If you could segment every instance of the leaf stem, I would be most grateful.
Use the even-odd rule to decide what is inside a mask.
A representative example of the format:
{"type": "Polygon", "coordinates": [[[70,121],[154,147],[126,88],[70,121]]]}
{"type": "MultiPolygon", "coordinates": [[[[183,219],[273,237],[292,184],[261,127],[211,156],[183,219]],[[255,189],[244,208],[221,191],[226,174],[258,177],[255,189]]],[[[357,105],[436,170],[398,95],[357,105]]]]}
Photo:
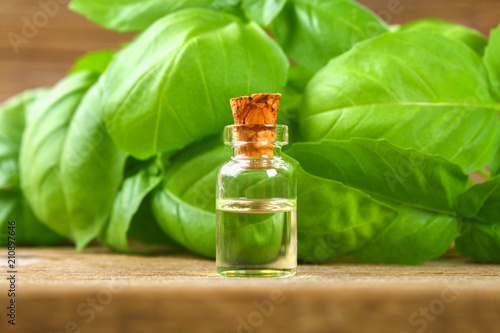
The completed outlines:
{"type": "Polygon", "coordinates": [[[487,179],[489,179],[492,177],[483,169],[481,170],[477,170],[476,173],[487,179]]]}

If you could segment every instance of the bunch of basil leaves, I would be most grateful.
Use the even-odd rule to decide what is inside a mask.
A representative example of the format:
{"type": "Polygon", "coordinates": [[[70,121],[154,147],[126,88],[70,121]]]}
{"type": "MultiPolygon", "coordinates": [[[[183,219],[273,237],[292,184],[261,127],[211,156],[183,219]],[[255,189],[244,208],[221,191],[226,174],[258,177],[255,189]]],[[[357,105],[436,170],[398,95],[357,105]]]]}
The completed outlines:
{"type": "Polygon", "coordinates": [[[215,177],[218,168],[231,156],[220,140],[223,127],[232,122],[228,100],[233,97],[263,92],[283,93],[279,122],[290,125],[293,142],[285,152],[288,159],[298,164],[298,257],[312,263],[350,254],[361,261],[416,264],[442,255],[454,241],[459,254],[481,261],[500,262],[500,27],[492,31],[489,41],[477,31],[456,24],[435,20],[422,20],[391,28],[373,13],[351,0],[126,0],[72,0],[70,8],[111,30],[141,32],[134,40],[118,51],[95,51],[78,60],[69,75],[52,88],[25,92],[5,102],[0,109],[0,221],[4,244],[7,219],[17,219],[19,242],[44,246],[70,238],[80,250],[95,238],[117,251],[130,251],[128,237],[147,244],[177,245],[212,258],[215,253],[215,177]]]}

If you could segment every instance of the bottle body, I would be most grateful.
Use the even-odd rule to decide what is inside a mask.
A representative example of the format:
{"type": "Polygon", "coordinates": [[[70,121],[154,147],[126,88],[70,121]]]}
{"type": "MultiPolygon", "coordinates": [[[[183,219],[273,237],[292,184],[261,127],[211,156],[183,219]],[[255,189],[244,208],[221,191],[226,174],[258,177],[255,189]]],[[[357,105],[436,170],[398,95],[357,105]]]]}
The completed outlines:
{"type": "Polygon", "coordinates": [[[219,170],[217,182],[217,240],[216,263],[218,273],[223,276],[238,277],[276,277],[294,275],[297,264],[296,218],[296,180],[294,166],[281,159],[281,147],[276,144],[272,157],[256,158],[248,158],[244,155],[238,154],[238,148],[234,149],[233,158],[219,170]]]}

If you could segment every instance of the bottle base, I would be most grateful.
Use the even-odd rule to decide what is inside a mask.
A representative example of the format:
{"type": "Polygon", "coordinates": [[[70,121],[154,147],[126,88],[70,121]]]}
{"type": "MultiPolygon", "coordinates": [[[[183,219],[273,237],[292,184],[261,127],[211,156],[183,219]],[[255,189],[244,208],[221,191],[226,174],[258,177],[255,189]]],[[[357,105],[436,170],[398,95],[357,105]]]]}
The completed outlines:
{"type": "Polygon", "coordinates": [[[251,268],[253,269],[245,268],[217,268],[217,273],[224,277],[252,278],[282,277],[286,277],[294,275],[296,272],[296,268],[286,269],[279,269],[257,268],[251,268]]]}

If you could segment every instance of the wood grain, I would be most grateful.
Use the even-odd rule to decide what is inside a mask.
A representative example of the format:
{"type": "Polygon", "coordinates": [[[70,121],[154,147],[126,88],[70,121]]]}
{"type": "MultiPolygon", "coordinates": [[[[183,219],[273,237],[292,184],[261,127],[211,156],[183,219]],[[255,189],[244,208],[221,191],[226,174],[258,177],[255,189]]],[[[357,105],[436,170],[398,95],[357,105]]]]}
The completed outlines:
{"type": "MultiPolygon", "coordinates": [[[[39,0],[0,0],[0,102],[17,93],[29,88],[53,85],[66,74],[71,67],[75,59],[89,51],[107,48],[118,48],[121,42],[131,40],[134,34],[123,34],[107,31],[82,17],[70,11],[64,6],[60,6],[57,13],[48,19],[46,24],[40,27],[37,32],[27,43],[19,46],[19,53],[15,52],[8,38],[9,33],[22,35],[23,19],[31,20],[41,9],[39,0]]],[[[364,4],[382,17],[391,24],[401,24],[418,18],[431,17],[440,18],[463,24],[479,30],[486,34],[494,27],[500,23],[500,1],[495,0],[359,0],[364,4]]],[[[42,0],[43,4],[49,0],[42,0]]]]}
{"type": "MultiPolygon", "coordinates": [[[[425,332],[498,332],[500,320],[500,266],[474,263],[451,252],[439,259],[417,266],[402,266],[360,263],[346,260],[319,265],[300,265],[296,277],[281,279],[231,279],[219,277],[215,272],[214,261],[181,252],[160,252],[145,256],[116,254],[99,247],[92,247],[79,254],[72,248],[18,248],[18,323],[12,332],[65,332],[65,326],[70,327],[69,332],[98,332],[115,333],[142,332],[308,332],[417,332],[425,327],[425,332]]],[[[0,283],[0,304],[6,304],[7,281],[3,278],[0,283]]],[[[0,332],[6,332],[7,323],[2,318],[0,332]]],[[[0,261],[7,261],[4,255],[0,261]]]]}

